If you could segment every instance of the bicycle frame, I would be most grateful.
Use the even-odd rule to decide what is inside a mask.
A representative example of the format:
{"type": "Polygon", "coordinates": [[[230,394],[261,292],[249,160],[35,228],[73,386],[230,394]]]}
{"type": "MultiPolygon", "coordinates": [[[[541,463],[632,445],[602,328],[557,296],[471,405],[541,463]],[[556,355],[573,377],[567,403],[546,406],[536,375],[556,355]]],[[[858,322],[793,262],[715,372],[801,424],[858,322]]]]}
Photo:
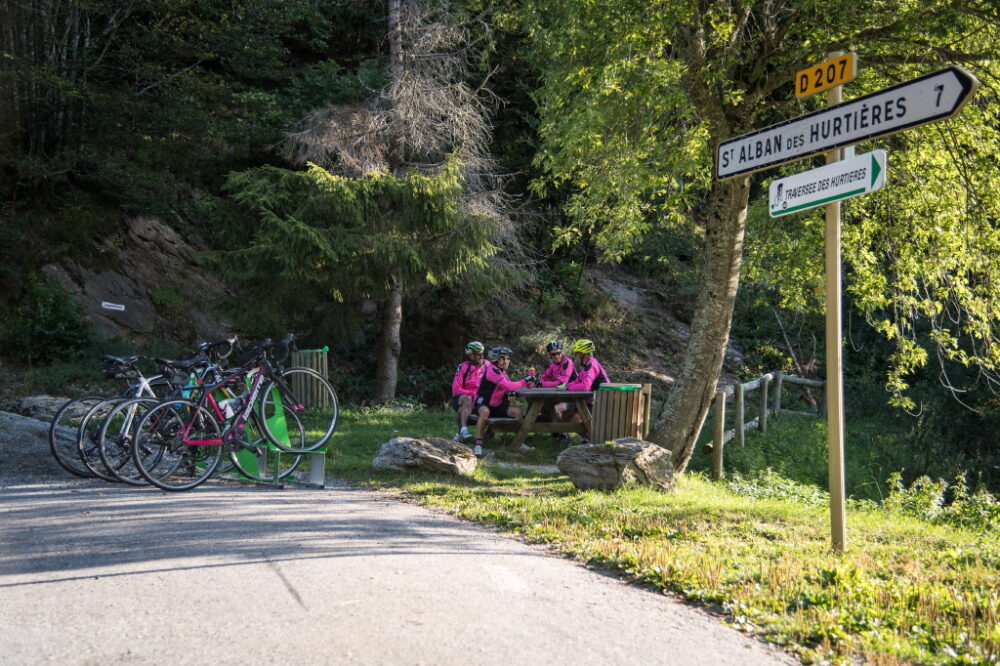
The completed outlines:
{"type": "MultiPolygon", "coordinates": [[[[216,384],[202,387],[203,394],[196,403],[199,410],[206,407],[206,403],[210,405],[214,416],[221,423],[227,423],[219,439],[190,439],[189,434],[194,425],[197,414],[183,428],[181,434],[181,442],[186,445],[197,446],[215,446],[236,441],[243,433],[259,394],[265,376],[275,382],[279,388],[279,392],[294,398],[290,388],[273,370],[266,358],[262,355],[257,364],[248,371],[242,368],[232,372],[216,384]],[[217,390],[230,384],[241,375],[252,379],[248,397],[243,403],[239,412],[230,419],[226,418],[213,394],[217,390]]],[[[304,405],[295,399],[291,408],[296,412],[304,411],[304,405]]]]}

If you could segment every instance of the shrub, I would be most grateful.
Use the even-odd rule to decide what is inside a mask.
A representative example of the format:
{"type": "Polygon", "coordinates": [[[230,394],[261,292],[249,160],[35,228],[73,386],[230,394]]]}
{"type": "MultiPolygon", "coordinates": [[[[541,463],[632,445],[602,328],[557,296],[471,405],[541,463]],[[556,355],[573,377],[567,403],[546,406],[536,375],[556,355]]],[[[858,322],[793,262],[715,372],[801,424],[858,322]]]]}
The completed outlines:
{"type": "Polygon", "coordinates": [[[965,476],[960,474],[951,485],[941,479],[933,481],[927,476],[918,477],[907,489],[903,484],[900,473],[893,473],[888,480],[890,490],[884,506],[891,511],[913,516],[936,523],[942,523],[974,530],[991,531],[1000,530],[1000,502],[983,487],[971,493],[965,476]],[[953,500],[946,504],[946,498],[949,488],[953,500]]]}
{"type": "Polygon", "coordinates": [[[29,364],[37,361],[46,362],[71,358],[90,345],[92,337],[90,326],[83,318],[81,310],[73,296],[46,278],[33,274],[28,279],[23,305],[17,309],[0,334],[7,356],[23,356],[29,364]]]}

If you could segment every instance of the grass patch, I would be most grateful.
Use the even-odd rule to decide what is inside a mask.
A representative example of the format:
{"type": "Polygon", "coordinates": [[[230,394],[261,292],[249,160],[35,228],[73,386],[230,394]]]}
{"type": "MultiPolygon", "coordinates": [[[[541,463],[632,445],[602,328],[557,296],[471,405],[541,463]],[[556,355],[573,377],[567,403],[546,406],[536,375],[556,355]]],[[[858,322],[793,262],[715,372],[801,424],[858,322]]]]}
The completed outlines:
{"type": "MultiPolygon", "coordinates": [[[[1000,540],[996,531],[963,529],[914,517],[867,502],[855,503],[848,515],[849,552],[840,556],[829,551],[829,513],[814,489],[773,473],[771,482],[714,484],[695,472],[682,477],[674,494],[636,488],[614,492],[578,492],[564,476],[535,470],[482,465],[470,479],[376,471],[369,466],[380,444],[394,436],[450,436],[454,428],[450,412],[404,409],[345,410],[333,443],[328,472],[355,482],[403,491],[429,505],[444,508],[465,518],[497,526],[661,589],[670,590],[724,612],[731,624],[791,650],[807,663],[855,663],[997,664],[1000,659],[1000,540]],[[774,493],[752,488],[778,487],[774,493]]],[[[538,435],[530,443],[540,447],[527,462],[552,462],[554,446],[538,435]]]]}

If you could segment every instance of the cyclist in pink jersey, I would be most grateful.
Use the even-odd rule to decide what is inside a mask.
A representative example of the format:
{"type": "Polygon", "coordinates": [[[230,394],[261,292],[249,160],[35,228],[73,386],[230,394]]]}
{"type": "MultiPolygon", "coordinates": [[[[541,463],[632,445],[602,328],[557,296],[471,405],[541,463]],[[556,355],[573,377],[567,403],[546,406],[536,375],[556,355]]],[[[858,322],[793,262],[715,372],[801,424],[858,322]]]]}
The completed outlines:
{"type": "MultiPolygon", "coordinates": [[[[589,339],[580,339],[575,342],[572,349],[577,359],[577,366],[576,376],[565,386],[566,390],[583,391],[595,391],[603,383],[611,381],[602,366],[593,355],[596,345],[589,339]]],[[[578,422],[582,420],[575,407],[572,403],[559,403],[563,408],[562,413],[564,421],[578,422]]],[[[583,443],[589,443],[589,439],[584,438],[583,443]]]]}
{"type": "Polygon", "coordinates": [[[564,355],[562,342],[558,341],[551,341],[545,347],[551,362],[547,369],[543,372],[539,379],[541,387],[552,388],[569,382],[575,373],[574,364],[571,358],[564,355]]]}
{"type": "MultiPolygon", "coordinates": [[[[513,351],[504,346],[490,349],[489,356],[490,363],[480,384],[475,404],[478,418],[475,444],[472,450],[477,457],[482,455],[483,436],[489,418],[508,418],[519,419],[523,417],[523,411],[521,407],[509,405],[509,393],[529,385],[526,379],[512,381],[507,374],[513,351]]],[[[524,450],[531,448],[523,446],[524,450]]]]}
{"type": "MultiPolygon", "coordinates": [[[[550,359],[551,363],[539,378],[540,386],[544,388],[552,388],[566,385],[573,379],[576,373],[573,360],[564,354],[562,341],[551,341],[546,346],[546,350],[550,359]]],[[[565,406],[572,403],[561,402],[553,405],[551,415],[554,421],[564,421],[565,406]]],[[[551,433],[554,438],[566,441],[568,437],[563,433],[551,433]]]]}
{"type": "Polygon", "coordinates": [[[468,343],[465,350],[468,359],[457,367],[453,380],[451,406],[456,412],[456,419],[459,429],[452,439],[457,442],[471,441],[472,436],[467,426],[479,388],[480,383],[489,364],[484,359],[484,345],[476,340],[468,343]]]}

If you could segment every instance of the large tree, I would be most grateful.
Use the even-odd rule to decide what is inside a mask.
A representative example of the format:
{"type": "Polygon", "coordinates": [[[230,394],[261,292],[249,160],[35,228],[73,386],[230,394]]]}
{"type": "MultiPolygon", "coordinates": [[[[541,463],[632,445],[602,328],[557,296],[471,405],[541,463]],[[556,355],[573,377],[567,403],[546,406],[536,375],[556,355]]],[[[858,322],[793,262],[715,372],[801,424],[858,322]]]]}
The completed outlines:
{"type": "MultiPolygon", "coordinates": [[[[495,255],[499,246],[509,253],[516,252],[516,240],[509,220],[496,164],[489,154],[490,127],[488,109],[489,92],[474,82],[482,36],[475,28],[485,25],[475,16],[464,15],[445,0],[387,0],[388,84],[357,106],[329,106],[312,112],[285,145],[288,156],[301,163],[317,164],[346,178],[384,180],[387,175],[404,184],[412,173],[434,176],[443,172],[447,163],[455,167],[460,188],[454,191],[457,215],[450,236],[467,241],[465,250],[452,260],[466,258],[463,265],[451,264],[444,274],[457,274],[480,265],[466,259],[471,252],[484,259],[495,255]]],[[[407,288],[423,278],[400,260],[367,265],[367,272],[380,274],[366,294],[382,302],[382,325],[377,357],[376,400],[387,401],[395,397],[401,342],[403,296],[407,288]]],[[[409,252],[434,255],[439,236],[409,236],[409,252]]],[[[384,222],[391,227],[395,218],[410,214],[402,208],[384,210],[384,222]]]]}
{"type": "MultiPolygon", "coordinates": [[[[527,1],[522,13],[544,84],[537,94],[544,147],[539,159],[552,181],[577,187],[567,207],[577,226],[606,248],[606,258],[613,260],[627,254],[651,227],[675,224],[682,217],[694,218],[704,231],[701,278],[687,350],[661,420],[650,437],[673,451],[675,466],[685,469],[714,395],[730,330],[741,269],[748,205],[755,180],[746,176],[720,182],[711,177],[712,158],[721,141],[812,110],[820,101],[795,102],[791,80],[797,71],[823,60],[829,51],[855,50],[864,66],[876,71],[911,74],[956,62],[966,64],[995,84],[998,21],[995,3],[984,1],[884,1],[855,5],[814,0],[783,3],[771,0],[687,1],[594,3],[587,0],[527,1]]],[[[884,76],[871,76],[850,91],[857,95],[886,82],[884,76]]],[[[988,328],[994,310],[973,307],[967,314],[988,328]]],[[[909,223],[933,227],[934,219],[918,212],[904,215],[909,223]]],[[[989,227],[997,218],[962,219],[966,225],[989,227]]],[[[976,358],[988,362],[997,353],[994,346],[976,358]]],[[[962,302],[961,283],[949,294],[962,302]]],[[[968,273],[958,281],[982,279],[968,273]]]]}

